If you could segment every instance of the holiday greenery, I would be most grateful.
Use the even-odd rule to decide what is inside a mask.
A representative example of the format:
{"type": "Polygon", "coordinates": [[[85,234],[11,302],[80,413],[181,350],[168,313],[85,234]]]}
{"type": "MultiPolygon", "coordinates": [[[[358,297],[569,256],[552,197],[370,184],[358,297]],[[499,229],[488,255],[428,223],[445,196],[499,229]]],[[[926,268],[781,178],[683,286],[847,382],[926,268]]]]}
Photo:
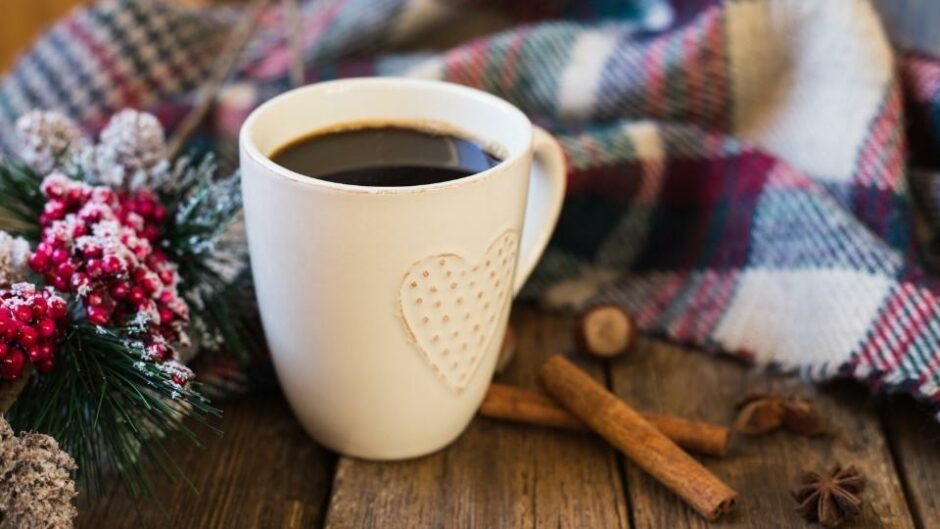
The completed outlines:
{"type": "Polygon", "coordinates": [[[223,343],[242,360],[257,339],[249,335],[254,309],[243,244],[233,230],[241,215],[238,178],[217,176],[213,158],[167,160],[163,129],[150,114],[127,110],[114,116],[94,143],[59,113],[33,112],[16,124],[20,143],[18,159],[0,160],[0,261],[0,393],[16,397],[6,416],[14,429],[48,433],[76,461],[78,475],[89,490],[98,490],[103,472],[116,469],[127,489],[136,495],[152,492],[151,469],[182,477],[162,439],[174,431],[199,442],[189,425],[194,421],[206,422],[218,412],[209,405],[186,363],[198,349],[218,350],[223,343]]]}

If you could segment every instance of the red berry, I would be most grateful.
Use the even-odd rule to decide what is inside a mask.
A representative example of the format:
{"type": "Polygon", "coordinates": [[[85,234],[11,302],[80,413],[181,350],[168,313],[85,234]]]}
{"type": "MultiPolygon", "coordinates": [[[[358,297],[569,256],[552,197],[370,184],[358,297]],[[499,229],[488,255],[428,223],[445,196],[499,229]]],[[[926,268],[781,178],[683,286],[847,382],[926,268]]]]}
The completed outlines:
{"type": "Polygon", "coordinates": [[[91,258],[86,261],[85,266],[86,271],[88,275],[92,278],[99,278],[104,274],[104,270],[102,265],[102,261],[98,259],[91,258]]]}
{"type": "Polygon", "coordinates": [[[75,272],[70,279],[70,283],[73,290],[77,291],[84,287],[88,286],[90,283],[90,279],[86,273],[80,272],[75,272]]]}
{"type": "Polygon", "coordinates": [[[116,274],[120,272],[122,268],[122,264],[121,260],[117,257],[113,255],[109,255],[101,261],[101,266],[104,273],[108,275],[112,275],[116,274]]]}
{"type": "Polygon", "coordinates": [[[31,308],[24,304],[22,304],[15,307],[14,312],[16,319],[23,322],[27,322],[31,320],[33,313],[31,308]]]}
{"type": "Polygon", "coordinates": [[[21,375],[25,362],[25,358],[22,352],[17,349],[10,349],[8,353],[0,363],[0,378],[8,382],[16,381],[21,375]]]}
{"type": "Polygon", "coordinates": [[[141,280],[139,284],[148,294],[152,294],[156,292],[160,287],[157,281],[152,277],[148,276],[141,280]]]}
{"type": "Polygon", "coordinates": [[[67,210],[65,204],[58,200],[50,200],[45,204],[43,213],[49,220],[60,220],[65,217],[67,210]]]}
{"type": "Polygon", "coordinates": [[[159,310],[161,324],[168,324],[172,322],[175,318],[175,314],[169,308],[165,307],[161,307],[159,310]]]}
{"type": "Polygon", "coordinates": [[[128,297],[129,301],[136,306],[138,306],[146,300],[146,292],[141,288],[136,286],[131,288],[128,297]]]}
{"type": "Polygon", "coordinates": [[[67,261],[70,256],[69,252],[63,248],[55,248],[51,254],[51,259],[54,264],[58,265],[67,261]]]}
{"type": "Polygon", "coordinates": [[[92,306],[87,308],[87,318],[90,323],[101,326],[107,324],[110,319],[110,314],[103,306],[92,306]]]}
{"type": "Polygon", "coordinates": [[[137,213],[144,217],[151,217],[154,211],[155,205],[153,201],[148,198],[142,197],[137,200],[135,209],[137,213]]]}
{"type": "Polygon", "coordinates": [[[43,255],[47,258],[51,257],[51,255],[54,249],[50,243],[42,242],[37,245],[37,247],[34,253],[43,255]]]}
{"type": "Polygon", "coordinates": [[[85,201],[85,197],[82,188],[78,187],[74,187],[68,191],[66,197],[66,201],[71,204],[76,205],[80,204],[85,201]]]}
{"type": "Polygon", "coordinates": [[[44,316],[48,308],[48,305],[45,299],[39,295],[35,295],[31,300],[31,305],[34,317],[38,318],[44,316]]]}
{"type": "Polygon", "coordinates": [[[69,279],[71,278],[73,273],[75,273],[75,265],[69,261],[65,261],[60,264],[56,267],[56,274],[62,277],[69,279]]]}
{"type": "Polygon", "coordinates": [[[7,354],[9,350],[9,345],[5,342],[0,342],[0,360],[2,360],[7,354]]]}
{"type": "Polygon", "coordinates": [[[54,369],[54,359],[52,356],[41,361],[35,365],[36,369],[42,374],[47,374],[51,373],[54,369]]]}
{"type": "Polygon", "coordinates": [[[163,284],[168,286],[172,284],[175,279],[175,273],[171,270],[163,270],[158,274],[160,279],[163,284]]]}
{"type": "Polygon", "coordinates": [[[165,207],[161,205],[157,205],[154,209],[152,217],[157,223],[161,223],[165,220],[167,212],[165,207]]]}
{"type": "Polygon", "coordinates": [[[49,256],[46,254],[36,252],[29,258],[28,265],[33,271],[37,273],[43,273],[49,268],[50,262],[49,256]]]}
{"type": "Polygon", "coordinates": [[[110,293],[113,298],[121,300],[127,297],[130,292],[130,287],[128,283],[121,281],[113,284],[110,290],[110,293]]]}
{"type": "Polygon", "coordinates": [[[51,283],[53,287],[57,290],[64,292],[68,291],[69,287],[69,280],[62,276],[56,276],[58,275],[52,277],[52,279],[47,278],[47,282],[51,283]]]}
{"type": "Polygon", "coordinates": [[[39,336],[39,332],[34,326],[24,325],[19,331],[16,341],[25,347],[29,347],[33,345],[38,341],[39,336]]]}
{"type": "Polygon", "coordinates": [[[152,241],[159,237],[159,229],[154,224],[149,224],[144,227],[142,234],[144,238],[152,241]]]}
{"type": "Polygon", "coordinates": [[[148,352],[152,357],[154,361],[160,362],[166,360],[168,355],[168,350],[165,345],[159,344],[152,344],[147,347],[148,352]]]}
{"type": "Polygon", "coordinates": [[[27,349],[27,356],[29,360],[32,364],[36,364],[43,360],[42,350],[39,345],[33,345],[27,349]]]}
{"type": "Polygon", "coordinates": [[[86,304],[90,306],[98,306],[103,305],[104,299],[101,293],[96,291],[89,294],[86,299],[86,304]]]}
{"type": "Polygon", "coordinates": [[[37,323],[36,327],[38,331],[41,336],[47,338],[52,336],[55,334],[57,327],[55,323],[52,319],[47,318],[43,318],[37,323]]]}
{"type": "Polygon", "coordinates": [[[67,306],[64,300],[58,297],[53,297],[48,302],[48,313],[50,317],[56,320],[63,318],[67,315],[67,306]]]}
{"type": "Polygon", "coordinates": [[[167,289],[162,292],[159,297],[160,302],[165,305],[169,305],[174,299],[174,291],[167,289]]]}

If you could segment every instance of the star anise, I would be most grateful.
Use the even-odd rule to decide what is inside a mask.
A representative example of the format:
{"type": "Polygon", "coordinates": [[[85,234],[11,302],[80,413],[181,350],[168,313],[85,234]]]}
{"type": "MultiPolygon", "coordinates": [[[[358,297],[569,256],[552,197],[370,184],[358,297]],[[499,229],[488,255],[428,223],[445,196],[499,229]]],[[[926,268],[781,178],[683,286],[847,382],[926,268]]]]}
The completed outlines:
{"type": "Polygon", "coordinates": [[[735,425],[735,429],[742,433],[749,435],[763,434],[777,429],[782,426],[799,435],[812,436],[824,432],[824,422],[821,415],[815,407],[809,400],[794,396],[788,396],[755,392],[750,392],[738,406],[739,410],[735,425]]]}
{"type": "Polygon", "coordinates": [[[862,506],[862,501],[859,496],[864,489],[866,481],[864,476],[853,466],[843,468],[837,463],[827,472],[805,471],[800,478],[800,487],[790,492],[798,504],[797,510],[807,521],[817,521],[825,527],[837,527],[847,520],[859,514],[862,506]]]}

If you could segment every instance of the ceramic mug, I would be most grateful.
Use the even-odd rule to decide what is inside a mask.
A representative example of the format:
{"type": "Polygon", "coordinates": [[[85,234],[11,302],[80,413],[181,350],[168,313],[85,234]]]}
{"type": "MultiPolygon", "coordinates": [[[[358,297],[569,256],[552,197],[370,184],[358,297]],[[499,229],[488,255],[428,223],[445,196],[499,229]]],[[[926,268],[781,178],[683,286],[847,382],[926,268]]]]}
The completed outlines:
{"type": "Polygon", "coordinates": [[[462,432],[474,415],[491,380],[508,319],[512,299],[534,267],[556,224],[565,191],[565,159],[557,142],[508,102],[474,89],[442,82],[399,78],[362,78],[327,82],[296,89],[269,100],[250,114],[240,131],[240,154],[245,216],[253,276],[265,333],[279,381],[298,420],[317,441],[343,454],[372,459],[396,459],[424,455],[446,446],[462,432]],[[441,183],[403,187],[371,187],[340,184],[304,176],[277,165],[269,158],[278,148],[313,132],[357,124],[443,127],[484,144],[504,160],[487,171],[441,183]]]}

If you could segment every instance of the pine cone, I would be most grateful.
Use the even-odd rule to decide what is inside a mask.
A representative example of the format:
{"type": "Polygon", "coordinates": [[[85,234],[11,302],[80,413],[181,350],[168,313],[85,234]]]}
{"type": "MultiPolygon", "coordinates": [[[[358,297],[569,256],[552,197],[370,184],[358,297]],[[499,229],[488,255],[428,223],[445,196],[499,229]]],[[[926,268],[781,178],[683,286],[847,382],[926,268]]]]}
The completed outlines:
{"type": "Polygon", "coordinates": [[[100,136],[99,144],[95,147],[90,160],[91,169],[90,173],[97,176],[97,183],[134,190],[146,187],[155,188],[165,182],[169,174],[169,166],[163,128],[157,119],[151,114],[132,110],[123,110],[112,117],[100,136]]]}
{"type": "Polygon", "coordinates": [[[70,529],[77,514],[73,501],[77,494],[76,488],[70,474],[76,467],[72,458],[60,448],[52,437],[37,433],[28,433],[18,438],[13,433],[6,421],[0,416],[0,529],[70,529]]]}
{"type": "Polygon", "coordinates": [[[27,265],[30,254],[30,250],[29,243],[20,237],[14,237],[5,232],[0,231],[0,288],[6,288],[13,284],[25,280],[27,273],[27,265]]]}
{"type": "Polygon", "coordinates": [[[32,169],[42,175],[47,174],[57,167],[65,167],[77,163],[82,152],[87,151],[88,143],[79,129],[72,121],[57,112],[41,111],[34,111],[20,117],[16,123],[16,131],[19,144],[19,155],[32,169]]]}

